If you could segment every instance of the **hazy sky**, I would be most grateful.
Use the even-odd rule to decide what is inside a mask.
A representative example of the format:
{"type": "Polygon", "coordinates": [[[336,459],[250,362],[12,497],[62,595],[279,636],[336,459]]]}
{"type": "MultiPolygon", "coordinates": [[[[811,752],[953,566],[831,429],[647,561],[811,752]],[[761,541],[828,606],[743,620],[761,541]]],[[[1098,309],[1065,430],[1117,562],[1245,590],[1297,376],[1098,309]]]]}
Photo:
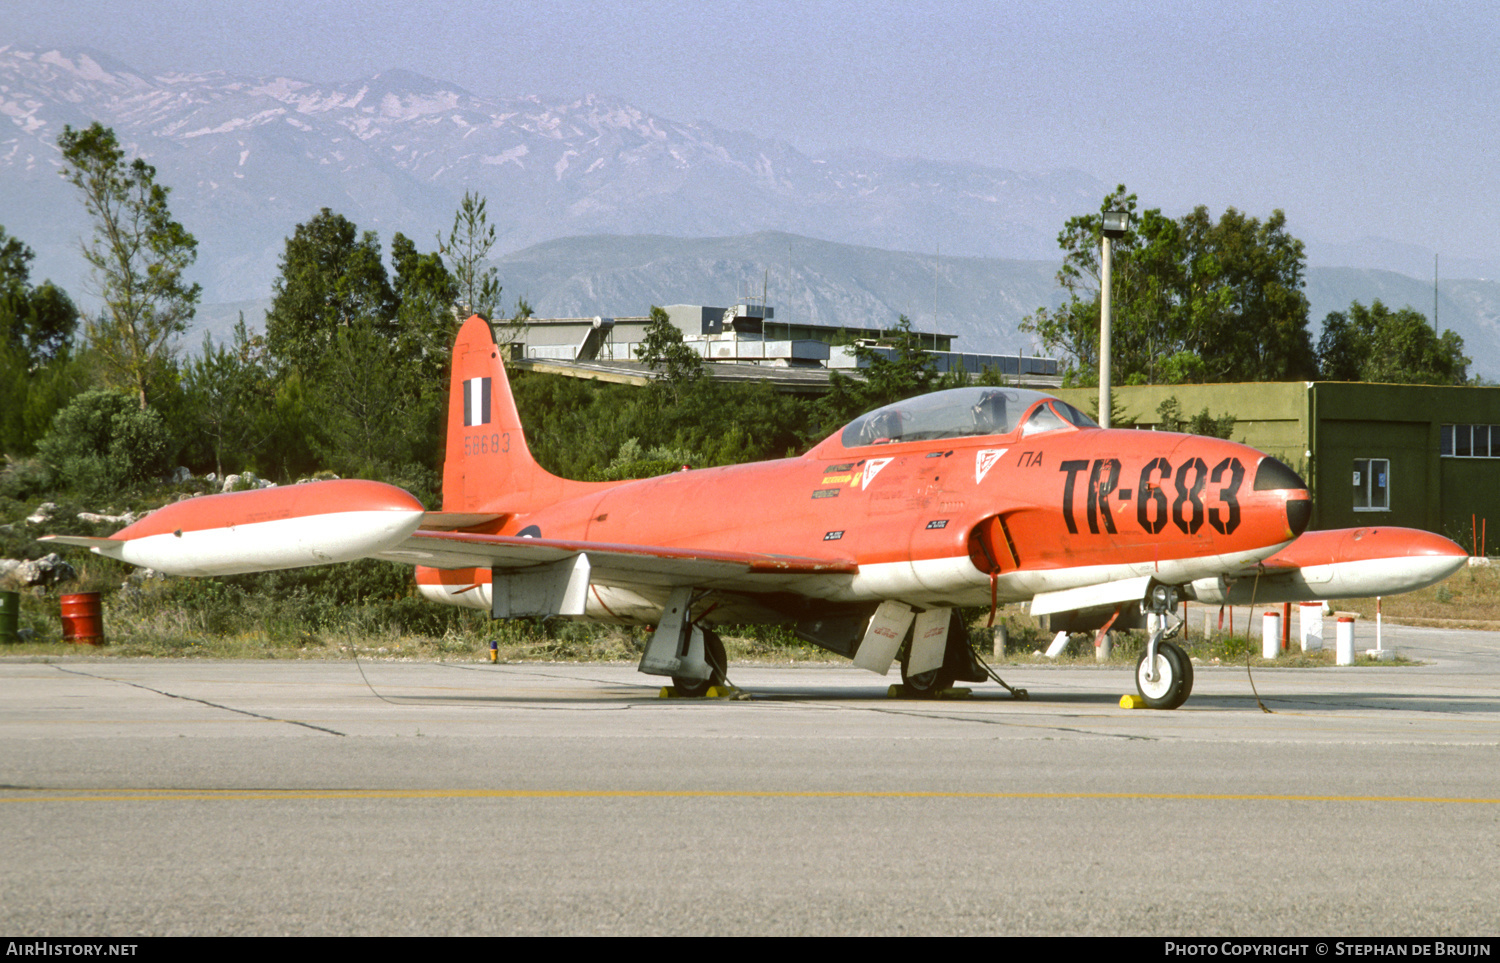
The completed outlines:
{"type": "Polygon", "coordinates": [[[1179,213],[1201,202],[1217,213],[1230,205],[1262,218],[1277,206],[1286,210],[1294,233],[1336,242],[1374,235],[1428,247],[1448,258],[1500,259],[1500,3],[1309,0],[1227,4],[1108,0],[1063,4],[884,2],[528,2],[524,0],[322,3],[311,0],[91,0],[5,0],[0,42],[91,46],[147,73],[216,69],[249,74],[280,73],[317,81],[353,80],[396,66],[457,83],[480,95],[608,95],[674,120],[697,120],[784,140],[806,150],[848,147],[1029,170],[1079,168],[1108,183],[1125,182],[1148,205],[1179,213]]]}

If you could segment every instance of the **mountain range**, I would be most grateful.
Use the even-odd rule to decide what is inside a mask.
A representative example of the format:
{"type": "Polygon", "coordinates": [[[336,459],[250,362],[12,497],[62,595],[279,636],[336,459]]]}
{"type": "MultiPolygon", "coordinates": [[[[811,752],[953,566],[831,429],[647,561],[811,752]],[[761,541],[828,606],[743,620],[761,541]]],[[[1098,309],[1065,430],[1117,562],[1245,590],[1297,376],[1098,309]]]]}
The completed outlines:
{"type": "MultiPolygon", "coordinates": [[[[147,158],[171,190],[172,211],[201,243],[194,278],[204,285],[203,321],[217,329],[247,305],[251,323],[270,292],[287,235],[326,206],[388,240],[398,230],[430,250],[467,189],[484,195],[499,238],[494,254],[509,296],[524,295],[543,316],[630,315],[660,303],[724,303],[765,288],[781,319],[867,325],[908,313],[923,331],[936,327],[959,336],[961,349],[983,352],[1032,350],[1014,331],[1025,314],[1058,301],[1056,233],[1069,216],[1094,209],[1109,185],[1077,170],[1030,172],[849,152],[810,156],[772,138],[661,118],[618,100],[593,95],[565,101],[479,97],[455,85],[396,70],[342,85],[208,72],[147,76],[94,50],[11,47],[0,51],[0,166],[0,224],[37,251],[36,278],[51,277],[86,302],[91,293],[76,243],[89,230],[80,203],[61,176],[56,140],[63,127],[101,122],[113,128],[128,154],[147,158]]],[[[1357,298],[1432,311],[1432,285],[1381,266],[1417,272],[1429,254],[1387,240],[1340,246],[1309,244],[1309,250],[1356,266],[1309,268],[1308,289],[1315,320],[1357,298]]],[[[1444,280],[1438,321],[1462,334],[1479,372],[1500,374],[1500,283],[1444,280]]]]}
{"type": "Polygon", "coordinates": [[[261,297],[275,273],[284,237],[325,206],[386,237],[398,229],[421,242],[446,229],[466,188],[485,194],[501,254],[567,235],[653,233],[684,237],[735,235],[770,229],[880,248],[1008,258],[1051,258],[1058,224],[1104,195],[1102,183],[1075,170],[1034,174],[872,155],[811,157],[772,139],[655,117],[627,104],[595,96],[551,104],[534,98],[488,99],[408,72],[390,71],[352,84],[320,85],[282,77],[236,78],[217,72],[147,77],[103,54],[84,50],[0,49],[0,112],[12,122],[0,139],[0,185],[4,186],[6,226],[40,252],[70,243],[48,223],[79,205],[59,176],[56,140],[65,123],[76,127],[97,120],[113,128],[127,152],[148,158],[172,190],[173,213],[199,238],[208,300],[261,297]]]}

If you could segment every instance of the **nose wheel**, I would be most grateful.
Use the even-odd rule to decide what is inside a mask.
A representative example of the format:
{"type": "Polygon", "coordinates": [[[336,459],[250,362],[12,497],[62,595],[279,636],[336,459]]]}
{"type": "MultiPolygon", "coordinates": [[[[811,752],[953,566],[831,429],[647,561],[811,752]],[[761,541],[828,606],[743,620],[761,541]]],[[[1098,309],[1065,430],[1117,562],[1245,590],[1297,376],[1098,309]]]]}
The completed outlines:
{"type": "Polygon", "coordinates": [[[1159,641],[1155,648],[1154,661],[1150,654],[1150,648],[1139,658],[1136,669],[1137,690],[1147,706],[1154,709],[1170,710],[1181,706],[1191,694],[1193,679],[1192,664],[1186,653],[1173,642],[1159,641]]]}

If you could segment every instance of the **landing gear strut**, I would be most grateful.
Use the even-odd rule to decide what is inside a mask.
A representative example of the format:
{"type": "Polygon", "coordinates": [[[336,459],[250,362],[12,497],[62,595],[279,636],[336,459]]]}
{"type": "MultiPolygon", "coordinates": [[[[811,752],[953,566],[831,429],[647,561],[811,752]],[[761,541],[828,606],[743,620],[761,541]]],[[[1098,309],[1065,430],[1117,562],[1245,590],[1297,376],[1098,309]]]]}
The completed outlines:
{"type": "MultiPolygon", "coordinates": [[[[692,618],[691,609],[706,593],[695,594],[689,586],[673,589],[663,609],[662,616],[642,656],[639,669],[643,673],[670,677],[677,695],[700,698],[712,687],[726,684],[727,658],[723,642],[717,634],[692,618]]],[[[699,613],[699,620],[707,613],[699,613]]]]}
{"type": "Polygon", "coordinates": [[[1151,635],[1146,650],[1138,661],[1136,669],[1137,690],[1149,708],[1168,710],[1181,706],[1191,694],[1194,679],[1191,661],[1180,647],[1166,639],[1181,629],[1182,621],[1170,624],[1177,601],[1175,588],[1165,585],[1155,585],[1146,599],[1147,611],[1158,617],[1158,626],[1151,635]]]}

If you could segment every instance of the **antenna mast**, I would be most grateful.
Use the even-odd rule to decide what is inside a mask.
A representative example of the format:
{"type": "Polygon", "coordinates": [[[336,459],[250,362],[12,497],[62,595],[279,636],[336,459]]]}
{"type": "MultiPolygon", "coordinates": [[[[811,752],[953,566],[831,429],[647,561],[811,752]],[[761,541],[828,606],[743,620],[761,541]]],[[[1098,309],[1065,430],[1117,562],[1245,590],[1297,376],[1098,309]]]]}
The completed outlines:
{"type": "Polygon", "coordinates": [[[936,246],[936,254],[934,278],[934,329],[933,350],[936,351],[938,347],[938,342],[937,338],[938,330],[938,290],[940,270],[940,242],[936,246]]]}

